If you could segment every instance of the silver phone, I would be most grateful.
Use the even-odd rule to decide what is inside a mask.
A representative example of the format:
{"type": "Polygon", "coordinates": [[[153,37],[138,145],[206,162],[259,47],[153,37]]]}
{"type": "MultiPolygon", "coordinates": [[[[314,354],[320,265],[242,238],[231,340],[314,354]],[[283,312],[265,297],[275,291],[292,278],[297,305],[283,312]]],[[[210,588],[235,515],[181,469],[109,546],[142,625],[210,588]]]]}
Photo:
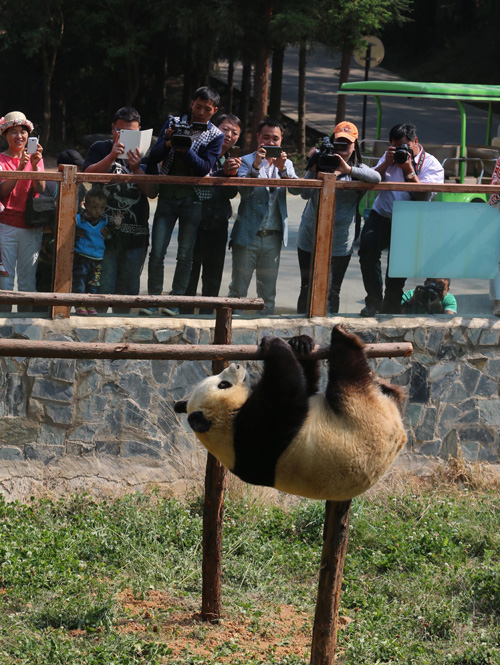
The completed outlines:
{"type": "Polygon", "coordinates": [[[27,150],[28,154],[33,154],[37,151],[38,145],[39,142],[38,137],[29,137],[27,143],[27,150]]]}

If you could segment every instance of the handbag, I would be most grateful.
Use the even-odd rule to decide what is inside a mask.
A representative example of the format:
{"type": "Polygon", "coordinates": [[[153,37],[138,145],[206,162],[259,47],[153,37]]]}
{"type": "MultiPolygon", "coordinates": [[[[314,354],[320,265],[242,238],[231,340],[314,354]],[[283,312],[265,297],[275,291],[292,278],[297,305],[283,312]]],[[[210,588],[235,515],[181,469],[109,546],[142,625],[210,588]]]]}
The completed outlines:
{"type": "Polygon", "coordinates": [[[56,219],[56,212],[57,208],[54,198],[46,196],[41,196],[37,198],[28,198],[26,202],[25,215],[25,222],[28,226],[33,227],[54,226],[56,219]]]}

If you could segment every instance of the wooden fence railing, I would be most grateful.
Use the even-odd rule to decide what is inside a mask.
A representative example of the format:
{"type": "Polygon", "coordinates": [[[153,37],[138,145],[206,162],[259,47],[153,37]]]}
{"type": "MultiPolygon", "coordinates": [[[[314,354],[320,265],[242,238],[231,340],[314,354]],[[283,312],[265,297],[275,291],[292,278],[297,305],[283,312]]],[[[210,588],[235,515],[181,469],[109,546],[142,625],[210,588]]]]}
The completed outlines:
{"type": "MultiPolygon", "coordinates": [[[[336,200],[337,190],[352,189],[359,191],[373,191],[444,192],[494,193],[500,191],[500,186],[460,184],[413,183],[381,183],[374,185],[353,181],[348,182],[338,181],[333,174],[319,174],[319,179],[287,179],[227,178],[162,176],[78,173],[76,166],[60,165],[59,171],[31,172],[2,172],[1,179],[53,180],[59,182],[59,211],[55,235],[56,239],[54,274],[54,292],[60,294],[71,292],[78,184],[83,183],[100,183],[127,182],[158,183],[176,185],[191,185],[216,186],[308,188],[321,190],[319,200],[315,249],[311,270],[311,287],[307,316],[326,316],[336,200]]],[[[51,317],[69,317],[70,305],[57,303],[51,307],[51,317]]],[[[143,299],[144,307],[151,302],[143,299]]]]}

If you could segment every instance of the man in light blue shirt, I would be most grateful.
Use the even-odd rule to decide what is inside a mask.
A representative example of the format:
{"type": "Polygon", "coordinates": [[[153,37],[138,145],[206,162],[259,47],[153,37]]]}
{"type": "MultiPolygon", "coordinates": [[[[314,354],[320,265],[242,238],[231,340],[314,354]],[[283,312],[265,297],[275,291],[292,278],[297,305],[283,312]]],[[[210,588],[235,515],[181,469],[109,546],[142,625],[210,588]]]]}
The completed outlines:
{"type": "MultiPolygon", "coordinates": [[[[231,235],[232,261],[232,279],[229,288],[229,297],[246,297],[251,279],[255,270],[256,275],[257,295],[264,300],[265,309],[261,312],[265,315],[274,313],[277,279],[279,268],[281,247],[287,245],[288,235],[286,196],[286,189],[281,187],[240,187],[241,200],[236,220],[231,235]]],[[[238,172],[238,177],[263,178],[297,178],[292,164],[283,150],[271,150],[280,148],[283,136],[283,127],[279,122],[267,118],[260,123],[257,134],[257,151],[242,158],[242,164],[238,172]],[[267,153],[264,146],[268,147],[268,153],[277,152],[277,157],[267,153]]]]}

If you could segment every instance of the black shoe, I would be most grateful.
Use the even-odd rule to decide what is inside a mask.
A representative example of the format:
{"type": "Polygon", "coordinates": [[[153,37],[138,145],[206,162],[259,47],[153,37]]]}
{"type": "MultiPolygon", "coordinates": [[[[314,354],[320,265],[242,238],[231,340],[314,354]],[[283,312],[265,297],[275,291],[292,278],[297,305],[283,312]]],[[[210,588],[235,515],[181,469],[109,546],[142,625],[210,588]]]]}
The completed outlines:
{"type": "Polygon", "coordinates": [[[365,317],[373,317],[377,314],[379,313],[379,309],[374,306],[370,305],[366,305],[360,312],[360,316],[365,317]]]}
{"type": "Polygon", "coordinates": [[[381,309],[381,313],[386,314],[401,314],[401,304],[400,304],[396,302],[387,301],[383,301],[381,309]]]}

